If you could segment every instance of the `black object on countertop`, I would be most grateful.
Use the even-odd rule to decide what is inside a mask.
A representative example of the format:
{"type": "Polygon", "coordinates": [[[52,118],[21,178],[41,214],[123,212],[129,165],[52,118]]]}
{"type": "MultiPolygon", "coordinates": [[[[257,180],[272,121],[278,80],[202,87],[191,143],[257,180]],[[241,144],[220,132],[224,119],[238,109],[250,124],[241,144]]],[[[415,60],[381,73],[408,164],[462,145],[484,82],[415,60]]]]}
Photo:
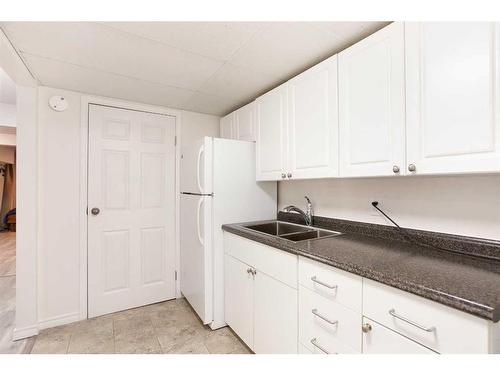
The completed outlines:
{"type": "Polygon", "coordinates": [[[375,201],[371,202],[372,206],[377,210],[385,217],[397,227],[397,228],[402,229],[397,223],[386,214],[383,210],[378,207],[379,202],[378,201],[375,201]]]}

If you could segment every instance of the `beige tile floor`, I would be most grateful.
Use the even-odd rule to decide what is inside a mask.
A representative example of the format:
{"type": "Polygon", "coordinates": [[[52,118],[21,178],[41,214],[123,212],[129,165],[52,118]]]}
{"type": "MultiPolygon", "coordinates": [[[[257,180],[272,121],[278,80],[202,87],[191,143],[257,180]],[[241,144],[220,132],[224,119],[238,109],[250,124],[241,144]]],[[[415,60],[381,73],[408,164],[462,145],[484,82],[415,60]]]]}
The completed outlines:
{"type": "Polygon", "coordinates": [[[12,342],[15,312],[15,233],[0,232],[0,353],[37,353],[41,354],[72,353],[150,353],[201,354],[218,353],[246,354],[251,352],[228,327],[213,331],[202,324],[185,299],[173,300],[103,316],[41,331],[37,337],[12,342]]]}
{"type": "Polygon", "coordinates": [[[33,338],[15,341],[11,340],[14,327],[15,311],[15,285],[16,281],[15,272],[15,244],[16,234],[13,232],[0,232],[0,353],[4,354],[9,353],[29,353],[32,347],[34,340],[33,338]]]}
{"type": "Polygon", "coordinates": [[[68,353],[119,353],[138,354],[159,353],[182,354],[246,354],[251,352],[228,327],[214,331],[202,325],[198,318],[184,299],[179,299],[129,310],[45,330],[37,336],[31,353],[57,354],[68,353]]]}

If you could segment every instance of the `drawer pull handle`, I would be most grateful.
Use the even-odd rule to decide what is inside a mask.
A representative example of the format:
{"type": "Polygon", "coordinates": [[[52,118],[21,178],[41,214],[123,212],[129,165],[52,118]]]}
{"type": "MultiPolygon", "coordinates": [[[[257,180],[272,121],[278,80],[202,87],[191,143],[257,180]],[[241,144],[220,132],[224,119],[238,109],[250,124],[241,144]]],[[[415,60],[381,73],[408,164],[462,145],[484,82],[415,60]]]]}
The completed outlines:
{"type": "Polygon", "coordinates": [[[426,327],[412,321],[396,313],[394,308],[389,310],[389,314],[394,317],[407,323],[415,327],[427,332],[432,332],[436,330],[436,327],[426,327]]]}
{"type": "Polygon", "coordinates": [[[326,354],[330,354],[329,352],[320,345],[317,342],[317,338],[314,338],[310,340],[311,344],[320,350],[324,353],[326,354]]]}
{"type": "Polygon", "coordinates": [[[312,276],[314,277],[311,277],[311,281],[314,281],[312,282],[317,283],[330,289],[336,289],[337,287],[337,285],[331,285],[326,283],[319,280],[318,280],[316,276],[312,276]]]}
{"type": "Polygon", "coordinates": [[[312,314],[318,317],[323,320],[332,325],[334,325],[338,324],[338,320],[333,321],[324,316],[319,313],[318,313],[317,309],[312,309],[312,314]]]}

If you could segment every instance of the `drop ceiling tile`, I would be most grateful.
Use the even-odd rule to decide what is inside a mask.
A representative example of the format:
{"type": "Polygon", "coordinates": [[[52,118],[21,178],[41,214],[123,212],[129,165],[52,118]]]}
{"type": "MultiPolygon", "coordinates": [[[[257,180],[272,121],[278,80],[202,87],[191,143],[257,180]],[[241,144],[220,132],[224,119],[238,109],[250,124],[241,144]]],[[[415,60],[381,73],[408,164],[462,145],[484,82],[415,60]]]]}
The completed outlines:
{"type": "Polygon", "coordinates": [[[148,82],[86,68],[66,63],[30,55],[28,54],[22,54],[28,66],[36,72],[38,77],[43,85],[67,89],[95,95],[127,100],[144,103],[164,106],[178,108],[193,95],[192,91],[148,82]]]}
{"type": "Polygon", "coordinates": [[[329,33],[344,41],[343,42],[344,46],[346,47],[362,39],[387,25],[390,22],[359,22],[311,22],[311,25],[329,33]]]}
{"type": "Polygon", "coordinates": [[[260,95],[281,83],[271,76],[246,68],[240,67],[228,63],[223,66],[204,84],[200,87],[199,91],[207,94],[230,98],[236,102],[248,100],[260,95]]]}
{"type": "Polygon", "coordinates": [[[193,96],[188,99],[182,106],[183,109],[192,111],[197,112],[222,116],[226,114],[239,107],[242,103],[236,103],[232,102],[226,98],[222,98],[214,95],[205,94],[200,92],[196,92],[193,96]]]}
{"type": "Polygon", "coordinates": [[[82,66],[176,87],[191,89],[195,89],[208,79],[223,63],[215,60],[183,51],[176,48],[119,31],[101,24],[81,22],[69,23],[50,22],[22,23],[4,23],[10,38],[20,51],[82,66]]]}
{"type": "Polygon", "coordinates": [[[287,78],[300,72],[335,53],[343,43],[340,39],[327,32],[306,23],[294,22],[280,22],[271,24],[258,32],[252,39],[233,55],[229,62],[234,65],[253,69],[273,76],[275,80],[287,78]]]}
{"type": "Polygon", "coordinates": [[[228,60],[232,54],[251,38],[251,36],[264,24],[259,24],[253,25],[249,23],[203,22],[108,22],[106,25],[123,31],[150,39],[187,51],[223,61],[228,60]]]}

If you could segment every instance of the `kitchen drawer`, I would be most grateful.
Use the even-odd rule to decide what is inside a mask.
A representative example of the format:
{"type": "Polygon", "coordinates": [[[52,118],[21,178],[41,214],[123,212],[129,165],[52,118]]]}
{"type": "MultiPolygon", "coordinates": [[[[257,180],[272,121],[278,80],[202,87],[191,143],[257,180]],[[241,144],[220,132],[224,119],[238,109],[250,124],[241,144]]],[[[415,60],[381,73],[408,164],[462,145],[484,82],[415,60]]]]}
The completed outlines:
{"type": "Polygon", "coordinates": [[[363,325],[367,325],[369,327],[369,331],[363,334],[363,354],[435,354],[435,352],[379,324],[365,317],[363,320],[363,325]]]}
{"type": "Polygon", "coordinates": [[[362,320],[361,313],[355,312],[347,308],[300,285],[299,288],[299,341],[313,352],[315,348],[310,339],[316,338],[318,342],[322,342],[322,347],[331,353],[349,351],[342,346],[350,347],[353,352],[361,352],[361,324],[362,320]]]}
{"type": "Polygon", "coordinates": [[[299,257],[299,283],[309,289],[333,301],[335,301],[357,312],[361,312],[362,296],[362,278],[358,276],[335,268],[303,257],[299,257]]]}
{"type": "Polygon", "coordinates": [[[251,240],[224,231],[224,251],[235,258],[255,268],[280,281],[296,289],[297,289],[297,256],[293,254],[267,246],[251,240]]]}
{"type": "Polygon", "coordinates": [[[363,315],[439,353],[488,353],[489,339],[489,326],[487,321],[423,298],[376,282],[365,278],[363,286],[363,315]]]}
{"type": "Polygon", "coordinates": [[[309,346],[313,347],[312,354],[361,354],[360,352],[356,351],[350,347],[337,340],[333,339],[326,346],[320,338],[314,337],[309,341],[309,346]],[[313,346],[312,342],[316,343],[313,346]]]}

